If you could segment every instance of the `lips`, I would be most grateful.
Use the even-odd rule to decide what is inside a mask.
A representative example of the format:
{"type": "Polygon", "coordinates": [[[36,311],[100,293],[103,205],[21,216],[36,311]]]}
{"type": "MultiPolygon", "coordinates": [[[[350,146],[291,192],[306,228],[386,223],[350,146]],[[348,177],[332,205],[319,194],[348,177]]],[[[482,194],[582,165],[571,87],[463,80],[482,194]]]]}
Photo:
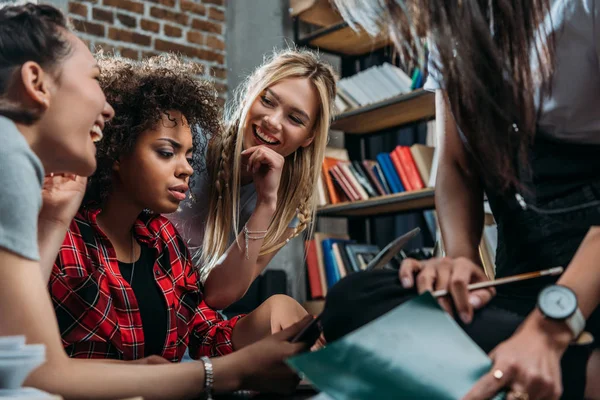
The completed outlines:
{"type": "Polygon", "coordinates": [[[281,144],[279,140],[273,136],[265,132],[260,126],[252,124],[253,129],[253,133],[258,142],[267,145],[276,145],[281,144]]]}
{"type": "Polygon", "coordinates": [[[102,129],[98,124],[94,124],[94,125],[90,131],[90,135],[92,139],[93,142],[98,142],[103,139],[103,134],[102,129]]]}
{"type": "Polygon", "coordinates": [[[189,189],[188,185],[182,184],[184,185],[180,185],[173,187],[169,188],[169,193],[178,201],[182,201],[186,199],[186,194],[189,189]]]}

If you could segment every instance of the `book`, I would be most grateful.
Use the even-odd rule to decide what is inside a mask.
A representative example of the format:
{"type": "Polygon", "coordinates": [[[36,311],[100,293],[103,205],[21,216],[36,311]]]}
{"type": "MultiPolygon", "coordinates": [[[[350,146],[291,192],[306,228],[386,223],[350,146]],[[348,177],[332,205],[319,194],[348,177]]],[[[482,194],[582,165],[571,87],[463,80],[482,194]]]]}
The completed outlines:
{"type": "Polygon", "coordinates": [[[369,196],[370,197],[375,197],[379,195],[372,185],[368,177],[366,176],[364,166],[358,161],[353,161],[350,167],[352,172],[356,177],[357,181],[361,184],[369,196]]]}
{"type": "Polygon", "coordinates": [[[345,249],[352,267],[356,271],[364,270],[369,262],[376,257],[380,250],[378,246],[369,244],[356,244],[346,244],[345,249]],[[359,258],[359,254],[361,256],[365,264],[366,265],[361,265],[359,258]]]}
{"type": "Polygon", "coordinates": [[[414,161],[418,170],[423,183],[429,186],[430,176],[431,178],[431,172],[435,148],[427,146],[420,144],[415,144],[410,147],[410,151],[412,155],[414,161]]]}
{"type": "MultiPolygon", "coordinates": [[[[287,359],[286,363],[297,372],[302,374],[321,391],[336,399],[391,399],[400,397],[408,399],[461,399],[481,377],[488,373],[492,367],[492,362],[485,353],[440,306],[430,291],[409,300],[316,351],[303,353],[287,359]],[[366,363],[364,355],[369,355],[366,363]]],[[[493,399],[504,398],[505,392],[493,399]]]]}
{"type": "Polygon", "coordinates": [[[390,193],[383,187],[379,177],[376,176],[377,172],[373,170],[376,162],[372,160],[364,160],[361,164],[366,175],[373,186],[377,191],[381,195],[385,195],[390,193]]]}
{"type": "Polygon", "coordinates": [[[336,242],[332,244],[332,251],[337,265],[340,278],[341,279],[347,276],[347,268],[341,256],[340,247],[339,248],[340,242],[336,242]]]}
{"type": "Polygon", "coordinates": [[[390,153],[390,158],[394,168],[402,183],[406,191],[410,191],[414,189],[413,188],[407,174],[406,169],[400,157],[398,146],[390,153]]]}
{"type": "Polygon", "coordinates": [[[324,295],[321,283],[321,279],[319,271],[319,263],[315,239],[311,239],[306,241],[306,258],[307,274],[307,278],[309,285],[309,292],[312,299],[324,298],[324,295]]]}
{"type": "Polygon", "coordinates": [[[410,184],[411,190],[419,190],[424,188],[425,186],[421,178],[415,163],[413,159],[412,154],[409,147],[405,146],[397,146],[396,148],[400,161],[401,162],[410,184]]]}
{"type": "Polygon", "coordinates": [[[321,242],[323,254],[323,259],[328,290],[330,288],[341,279],[340,272],[332,247],[333,244],[340,241],[345,241],[350,242],[346,239],[326,238],[321,242]]]}
{"type": "Polygon", "coordinates": [[[333,238],[349,240],[348,235],[344,234],[335,234],[331,233],[315,232],[314,234],[315,246],[317,255],[317,259],[319,268],[319,274],[320,280],[323,296],[327,295],[328,286],[324,262],[323,241],[329,238],[333,238]]]}
{"type": "Polygon", "coordinates": [[[350,168],[351,165],[350,162],[341,162],[337,164],[345,176],[348,182],[352,187],[358,196],[358,200],[366,200],[370,197],[359,182],[350,168]]]}
{"type": "Polygon", "coordinates": [[[339,160],[335,158],[325,156],[322,167],[323,177],[330,201],[331,204],[336,204],[341,202],[345,200],[344,197],[345,197],[344,192],[341,187],[336,186],[334,178],[330,173],[331,168],[336,165],[339,160]]]}
{"type": "Polygon", "coordinates": [[[346,177],[343,173],[338,164],[332,166],[329,171],[332,176],[335,180],[335,181],[344,192],[349,201],[355,201],[360,200],[359,194],[357,193],[346,178],[346,177]]]}
{"type": "Polygon", "coordinates": [[[373,167],[373,171],[375,175],[383,187],[387,195],[392,193],[392,191],[389,185],[381,167],[378,162],[374,162],[373,167]]]}
{"type": "Polygon", "coordinates": [[[382,170],[386,180],[390,188],[392,193],[397,193],[404,192],[405,189],[395,168],[390,157],[390,153],[379,153],[377,156],[378,163],[382,170]]]}

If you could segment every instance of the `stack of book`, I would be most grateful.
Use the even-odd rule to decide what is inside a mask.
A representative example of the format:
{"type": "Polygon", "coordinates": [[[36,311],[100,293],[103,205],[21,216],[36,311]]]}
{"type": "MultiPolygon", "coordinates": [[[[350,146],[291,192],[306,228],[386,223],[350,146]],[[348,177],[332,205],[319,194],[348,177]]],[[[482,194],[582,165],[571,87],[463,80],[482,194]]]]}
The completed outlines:
{"type": "Polygon", "coordinates": [[[423,74],[419,68],[415,68],[411,78],[401,69],[389,63],[384,63],[383,65],[375,66],[367,69],[349,77],[338,80],[337,88],[336,107],[339,113],[352,109],[379,102],[417,89],[423,87],[423,74]]]}
{"type": "Polygon", "coordinates": [[[434,148],[419,144],[409,146],[397,146],[391,153],[381,153],[377,155],[376,160],[350,161],[346,149],[328,148],[322,167],[322,175],[318,190],[319,196],[317,205],[337,204],[342,202],[366,200],[372,197],[383,196],[391,194],[423,189],[428,186],[434,154],[434,148]]]}
{"type": "MultiPolygon", "coordinates": [[[[349,239],[348,235],[342,235],[327,233],[315,232],[312,240],[306,241],[306,259],[309,295],[311,299],[320,299],[325,297],[329,288],[346,276],[351,273],[364,270],[369,262],[380,252],[380,248],[374,244],[358,243],[349,239]]],[[[393,258],[387,267],[399,268],[400,258],[393,258]]]]}

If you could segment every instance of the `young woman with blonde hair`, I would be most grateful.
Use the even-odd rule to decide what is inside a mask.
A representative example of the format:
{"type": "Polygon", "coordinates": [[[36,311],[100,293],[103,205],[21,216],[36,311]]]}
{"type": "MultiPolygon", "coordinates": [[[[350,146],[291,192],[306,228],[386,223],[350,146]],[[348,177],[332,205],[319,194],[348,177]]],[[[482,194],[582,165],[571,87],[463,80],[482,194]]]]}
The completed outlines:
{"type": "Polygon", "coordinates": [[[236,92],[235,100],[230,107],[225,129],[209,142],[206,159],[207,173],[193,178],[196,184],[192,189],[194,200],[173,216],[184,238],[188,239],[192,250],[196,248],[196,259],[205,282],[205,299],[207,304],[218,309],[223,309],[243,296],[254,279],[258,276],[280,248],[311,225],[316,207],[315,191],[327,141],[335,94],[335,75],[331,67],[321,61],[312,51],[286,50],[272,55],[252,74],[236,92]]]}

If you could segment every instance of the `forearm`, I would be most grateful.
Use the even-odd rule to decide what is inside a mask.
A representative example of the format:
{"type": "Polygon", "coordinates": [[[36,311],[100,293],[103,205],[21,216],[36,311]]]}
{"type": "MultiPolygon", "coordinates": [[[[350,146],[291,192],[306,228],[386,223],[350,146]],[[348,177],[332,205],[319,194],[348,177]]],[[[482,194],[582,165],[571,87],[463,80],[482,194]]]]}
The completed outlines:
{"type": "MultiPolygon", "coordinates": [[[[584,239],[570,264],[557,283],[568,287],[576,293],[579,307],[586,320],[600,304],[600,266],[597,262],[600,258],[600,227],[592,227],[584,239]]],[[[540,311],[535,309],[528,317],[523,326],[527,328],[542,332],[551,346],[558,347],[562,352],[568,345],[573,338],[572,334],[568,327],[563,322],[556,322],[544,317],[540,311]]]]}
{"type": "Polygon", "coordinates": [[[38,242],[40,254],[40,268],[44,282],[48,282],[52,269],[61,246],[63,244],[68,227],[67,225],[57,222],[44,220],[40,219],[38,222],[38,242]]]}
{"type": "MultiPolygon", "coordinates": [[[[221,258],[218,263],[209,274],[204,285],[205,302],[211,307],[217,309],[223,309],[239,299],[244,295],[253,281],[262,271],[266,264],[259,256],[264,239],[249,239],[247,250],[244,232],[242,232],[221,258]]],[[[275,204],[258,204],[246,225],[249,231],[266,231],[270,225],[273,216],[275,212],[275,204]]]]}
{"type": "MultiPolygon", "coordinates": [[[[0,313],[2,320],[0,327],[0,336],[11,335],[25,335],[28,343],[43,343],[46,349],[46,362],[27,377],[25,386],[34,387],[69,398],[79,398],[102,399],[142,396],[146,398],[187,398],[198,396],[202,389],[204,380],[204,371],[201,363],[185,363],[177,365],[144,366],[97,362],[85,362],[68,358],[62,346],[59,331],[46,286],[40,277],[38,264],[8,253],[0,251],[0,313]]],[[[215,388],[225,391],[238,389],[240,378],[239,367],[234,359],[223,357],[215,361],[215,388]]]]}
{"type": "Polygon", "coordinates": [[[470,180],[452,167],[441,169],[446,166],[440,165],[435,192],[436,202],[436,207],[446,255],[452,258],[465,257],[477,264],[481,264],[478,248],[482,233],[484,213],[483,206],[483,195],[481,189],[477,183],[470,180]]]}
{"type": "Polygon", "coordinates": [[[65,360],[61,362],[49,362],[35,371],[26,380],[26,386],[33,386],[52,393],[60,394],[66,399],[74,398],[81,399],[104,399],[125,398],[139,396],[150,399],[192,398],[201,395],[204,379],[204,373],[202,363],[167,364],[162,366],[144,366],[131,364],[127,365],[111,363],[75,362],[78,360],[65,360]]]}
{"type": "Polygon", "coordinates": [[[435,202],[445,249],[447,256],[454,258],[465,257],[477,264],[481,265],[478,248],[483,227],[483,191],[478,175],[471,164],[471,160],[459,135],[456,123],[450,111],[450,106],[444,91],[438,90],[436,94],[436,105],[437,135],[440,139],[440,145],[438,149],[440,156],[435,189],[435,202]]]}
{"type": "Polygon", "coordinates": [[[559,280],[558,283],[572,289],[577,295],[579,306],[586,320],[600,303],[600,227],[595,226],[590,229],[568,267],[559,280]]]}

